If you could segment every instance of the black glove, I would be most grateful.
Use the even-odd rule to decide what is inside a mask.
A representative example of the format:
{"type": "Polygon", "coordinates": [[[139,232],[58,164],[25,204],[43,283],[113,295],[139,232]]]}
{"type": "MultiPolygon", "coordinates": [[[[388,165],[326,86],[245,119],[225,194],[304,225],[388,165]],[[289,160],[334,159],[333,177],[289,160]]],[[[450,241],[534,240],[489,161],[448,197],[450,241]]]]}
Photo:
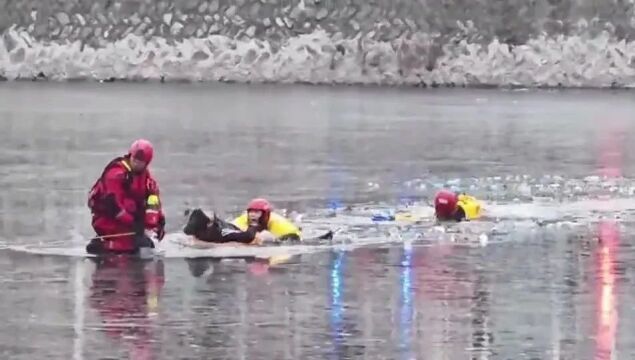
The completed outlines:
{"type": "Polygon", "coordinates": [[[109,217],[114,219],[119,213],[121,209],[118,205],[115,198],[115,194],[109,193],[102,199],[102,203],[100,204],[104,211],[105,215],[109,217]]]}
{"type": "Polygon", "coordinates": [[[161,216],[156,232],[157,239],[160,241],[164,238],[165,234],[165,223],[166,225],[165,217],[163,216],[161,216]]]}

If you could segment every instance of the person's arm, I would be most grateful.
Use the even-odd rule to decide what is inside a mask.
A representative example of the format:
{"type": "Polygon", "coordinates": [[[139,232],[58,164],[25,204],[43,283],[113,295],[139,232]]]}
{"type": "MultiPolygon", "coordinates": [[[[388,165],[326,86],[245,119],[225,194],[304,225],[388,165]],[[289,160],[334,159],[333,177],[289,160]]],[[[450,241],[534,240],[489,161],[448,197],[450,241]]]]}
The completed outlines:
{"type": "Polygon", "coordinates": [[[245,231],[240,231],[232,232],[228,234],[222,236],[223,241],[221,242],[226,243],[231,242],[245,244],[251,244],[259,239],[257,232],[252,228],[250,228],[245,231]]]}

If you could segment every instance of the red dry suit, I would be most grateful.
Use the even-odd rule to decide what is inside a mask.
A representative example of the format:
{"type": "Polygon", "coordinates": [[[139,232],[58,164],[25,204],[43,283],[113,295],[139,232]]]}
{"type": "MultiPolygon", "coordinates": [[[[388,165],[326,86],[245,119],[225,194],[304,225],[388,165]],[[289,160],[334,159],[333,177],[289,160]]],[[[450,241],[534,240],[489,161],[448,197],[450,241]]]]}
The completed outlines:
{"type": "MultiPolygon", "coordinates": [[[[93,186],[89,194],[88,205],[92,213],[92,225],[98,236],[105,236],[130,233],[142,233],[144,228],[150,230],[157,230],[157,234],[162,237],[165,220],[160,203],[155,207],[153,212],[146,212],[146,205],[151,195],[159,196],[159,187],[146,167],[141,173],[133,173],[130,163],[130,155],[113,159],[105,168],[101,176],[93,186]]],[[[135,250],[134,234],[103,238],[104,249],[115,252],[126,252],[135,250]]]]}

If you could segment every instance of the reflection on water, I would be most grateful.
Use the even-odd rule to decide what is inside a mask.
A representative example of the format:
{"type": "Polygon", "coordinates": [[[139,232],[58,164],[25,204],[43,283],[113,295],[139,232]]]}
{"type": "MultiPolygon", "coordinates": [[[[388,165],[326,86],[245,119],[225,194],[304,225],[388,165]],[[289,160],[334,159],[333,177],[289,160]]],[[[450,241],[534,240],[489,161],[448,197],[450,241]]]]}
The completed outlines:
{"type": "Polygon", "coordinates": [[[165,283],[164,268],[163,261],[140,261],[123,257],[114,257],[96,261],[96,268],[92,276],[92,282],[89,299],[90,307],[98,313],[102,321],[102,326],[98,329],[113,341],[113,347],[126,354],[127,358],[138,360],[147,360],[156,359],[157,348],[160,344],[156,338],[156,320],[159,310],[159,298],[165,283]]]}
{"type": "Polygon", "coordinates": [[[420,358],[422,354],[443,358],[453,358],[467,352],[481,358],[487,358],[494,340],[490,327],[489,300],[491,294],[486,284],[491,280],[479,272],[480,265],[466,268],[464,272],[453,269],[454,264],[445,263],[434,249],[417,248],[407,244],[403,247],[386,251],[362,249],[349,253],[335,252],[330,256],[329,288],[329,313],[331,341],[334,353],[330,358],[349,359],[358,355],[362,358],[381,358],[380,354],[391,358],[408,359],[420,358]],[[376,272],[372,269],[379,263],[385,264],[383,270],[376,272]],[[369,260],[374,260],[373,266],[369,267],[369,260]]]}
{"type": "MultiPolygon", "coordinates": [[[[595,288],[597,314],[595,336],[596,343],[595,350],[595,359],[616,359],[616,337],[618,317],[616,290],[616,253],[619,249],[620,243],[620,223],[614,220],[600,219],[598,230],[598,238],[599,244],[595,253],[596,284],[595,288]]],[[[618,178],[622,176],[624,145],[626,126],[624,122],[612,121],[604,125],[599,132],[601,144],[598,163],[600,174],[609,178],[618,178]]]]}
{"type": "Polygon", "coordinates": [[[345,340],[344,337],[343,315],[344,309],[342,296],[344,296],[343,292],[345,284],[343,277],[343,273],[345,265],[346,256],[345,252],[335,252],[331,262],[330,277],[329,275],[330,303],[328,307],[329,311],[330,327],[330,331],[333,347],[333,351],[330,358],[335,359],[341,359],[344,355],[342,345],[345,340]]]}
{"type": "Polygon", "coordinates": [[[595,289],[597,315],[595,335],[596,342],[595,353],[595,359],[616,359],[616,336],[618,319],[616,289],[616,270],[615,266],[617,261],[615,253],[619,248],[619,224],[614,221],[601,221],[599,229],[599,238],[600,244],[596,250],[595,256],[596,260],[596,285],[595,289]]]}
{"type": "Polygon", "coordinates": [[[405,244],[403,250],[401,262],[401,272],[400,279],[401,289],[400,296],[400,320],[399,324],[400,330],[400,338],[399,347],[402,359],[411,359],[413,355],[412,344],[413,311],[412,296],[412,248],[410,244],[405,244]]]}
{"type": "Polygon", "coordinates": [[[487,285],[488,279],[475,268],[473,293],[472,297],[471,312],[472,321],[471,322],[472,336],[471,347],[467,348],[473,354],[472,359],[488,359],[493,352],[492,347],[494,342],[494,338],[490,328],[490,299],[491,295],[487,285]]]}
{"type": "MultiPolygon", "coordinates": [[[[52,262],[35,261],[36,257],[25,256],[19,262],[1,263],[3,294],[13,294],[17,285],[25,281],[25,270],[40,269],[42,274],[57,273],[26,296],[36,299],[43,292],[50,298],[48,308],[28,301],[14,308],[17,314],[28,313],[47,324],[30,336],[36,339],[58,339],[46,348],[67,358],[84,359],[95,358],[168,359],[174,358],[379,359],[415,359],[582,358],[613,359],[632,352],[633,347],[627,328],[634,314],[619,308],[618,296],[633,291],[632,284],[619,280],[627,274],[617,266],[633,257],[619,239],[619,223],[605,222],[599,226],[599,245],[590,239],[539,239],[533,242],[500,245],[495,248],[473,248],[448,244],[441,246],[407,246],[379,249],[368,248],[311,255],[276,265],[264,261],[193,259],[142,262],[110,259],[88,266],[84,294],[80,282],[75,282],[75,294],[61,279],[72,279],[73,264],[62,258],[52,262]],[[69,331],[59,331],[58,326],[67,327],[69,331]],[[63,304],[76,303],[76,309],[63,304]]],[[[13,334],[0,333],[0,339],[23,338],[34,332],[27,317],[12,317],[13,334]]],[[[33,346],[28,354],[47,354],[45,348],[33,346]]],[[[4,303],[0,310],[7,314],[12,312],[4,303]]]]}

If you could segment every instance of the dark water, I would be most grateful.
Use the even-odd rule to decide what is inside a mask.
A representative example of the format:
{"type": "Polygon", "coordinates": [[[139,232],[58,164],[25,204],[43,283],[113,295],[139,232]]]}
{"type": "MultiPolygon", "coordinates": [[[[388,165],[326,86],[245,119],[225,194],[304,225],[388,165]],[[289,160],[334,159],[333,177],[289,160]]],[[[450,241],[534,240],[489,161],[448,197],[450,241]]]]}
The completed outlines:
{"type": "MultiPolygon", "coordinates": [[[[57,358],[62,359],[126,358],[137,359],[235,358],[440,359],[626,359],[635,356],[633,339],[632,229],[604,220],[595,229],[602,243],[591,237],[554,232],[530,241],[497,243],[483,248],[445,244],[368,248],[303,255],[284,265],[175,259],[144,263],[119,261],[99,264],[86,260],[31,255],[4,250],[0,253],[0,311],[6,323],[0,330],[0,351],[5,359],[57,358]]],[[[606,161],[614,162],[623,176],[631,177],[632,129],[630,118],[635,104],[627,93],[462,91],[432,92],[372,89],[166,85],[15,84],[0,88],[1,240],[13,244],[81,243],[90,234],[84,194],[106,161],[123,151],[134,137],[144,136],[156,143],[157,157],[153,168],[163,190],[170,230],[177,231],[185,202],[210,206],[226,211],[239,209],[251,196],[266,195],[278,205],[303,211],[326,206],[334,199],[350,204],[397,197],[400,191],[394,182],[429,176],[466,178],[510,174],[560,174],[570,179],[597,173],[606,161]],[[381,184],[371,189],[368,182],[381,184]]]]}

